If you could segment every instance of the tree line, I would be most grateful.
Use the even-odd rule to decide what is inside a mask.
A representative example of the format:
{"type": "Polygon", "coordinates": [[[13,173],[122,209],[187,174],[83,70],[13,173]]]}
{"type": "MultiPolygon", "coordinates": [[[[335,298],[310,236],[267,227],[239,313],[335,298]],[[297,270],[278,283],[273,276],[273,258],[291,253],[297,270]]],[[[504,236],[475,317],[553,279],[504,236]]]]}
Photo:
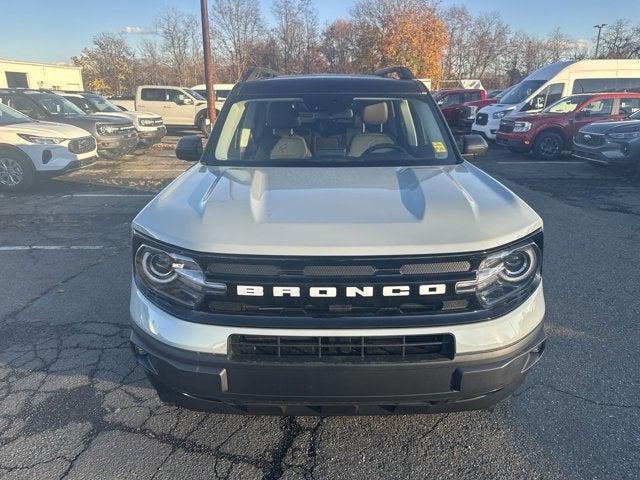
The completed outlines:
{"type": "MultiPolygon", "coordinates": [[[[532,71],[550,62],[593,57],[591,42],[572,39],[558,28],[542,38],[523,31],[515,31],[495,12],[473,15],[463,5],[442,9],[436,0],[356,0],[348,16],[322,26],[318,23],[318,12],[310,0],[274,0],[271,7],[272,22],[267,24],[258,0],[211,0],[210,19],[216,81],[220,83],[234,83],[246,68],[257,66],[267,67],[286,74],[331,72],[342,73],[367,73],[384,66],[401,64],[409,67],[420,78],[431,78],[436,87],[442,79],[480,78],[486,87],[502,87],[515,83],[532,71]]],[[[189,86],[204,82],[200,19],[170,6],[159,12],[149,30],[145,31],[140,42],[133,46],[125,33],[100,33],[72,62],[82,68],[87,87],[107,94],[118,95],[134,91],[140,84],[165,84],[189,86]]],[[[640,27],[622,19],[603,29],[599,52],[600,58],[640,58],[640,27]]]]}

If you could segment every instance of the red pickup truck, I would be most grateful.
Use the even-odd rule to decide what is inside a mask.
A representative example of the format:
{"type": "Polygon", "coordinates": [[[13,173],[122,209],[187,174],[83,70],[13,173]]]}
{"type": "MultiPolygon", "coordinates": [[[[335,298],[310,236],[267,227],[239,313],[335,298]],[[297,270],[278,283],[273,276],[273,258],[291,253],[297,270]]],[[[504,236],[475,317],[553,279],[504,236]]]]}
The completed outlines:
{"type": "Polygon", "coordinates": [[[631,114],[640,97],[640,93],[619,93],[584,94],[572,95],[561,99],[538,114],[528,114],[508,116],[501,120],[500,127],[496,136],[496,143],[505,147],[514,152],[525,152],[532,151],[539,159],[550,160],[558,158],[564,150],[570,149],[573,137],[581,127],[591,123],[615,120],[621,120],[631,114]]]}
{"type": "Polygon", "coordinates": [[[452,131],[457,132],[464,129],[464,125],[461,121],[465,105],[470,103],[474,105],[478,102],[483,102],[489,100],[486,91],[482,89],[461,89],[447,89],[438,91],[434,93],[435,99],[452,131]]]}

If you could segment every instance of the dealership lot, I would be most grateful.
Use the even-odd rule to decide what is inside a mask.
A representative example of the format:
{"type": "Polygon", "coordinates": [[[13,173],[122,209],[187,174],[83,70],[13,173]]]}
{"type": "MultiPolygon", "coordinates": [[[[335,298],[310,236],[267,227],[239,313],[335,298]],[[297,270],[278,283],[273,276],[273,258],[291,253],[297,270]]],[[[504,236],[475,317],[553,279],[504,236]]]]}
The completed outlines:
{"type": "MultiPolygon", "coordinates": [[[[26,195],[0,197],[0,474],[0,478],[99,478],[107,472],[113,478],[425,478],[431,471],[436,478],[636,478],[640,467],[639,341],[638,336],[640,265],[636,249],[640,238],[640,182],[622,172],[596,168],[567,159],[557,162],[541,162],[494,148],[479,166],[500,179],[537,210],[545,221],[545,279],[548,345],[545,357],[516,394],[489,411],[427,416],[298,418],[248,417],[195,413],[160,404],[128,350],[128,299],[130,279],[129,222],[154,194],[189,165],[176,160],[169,145],[117,161],[101,161],[76,173],[44,184],[26,195]]],[[[183,132],[170,132],[169,144],[183,132]]]]}

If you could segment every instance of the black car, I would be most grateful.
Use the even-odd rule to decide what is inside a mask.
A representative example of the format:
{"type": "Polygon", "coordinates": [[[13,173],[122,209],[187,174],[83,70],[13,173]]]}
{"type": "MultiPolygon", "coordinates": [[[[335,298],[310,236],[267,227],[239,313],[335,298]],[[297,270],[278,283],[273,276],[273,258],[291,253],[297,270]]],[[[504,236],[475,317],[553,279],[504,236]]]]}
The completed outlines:
{"type": "Polygon", "coordinates": [[[88,115],[62,96],[53,93],[36,90],[18,89],[0,89],[0,102],[36,120],[54,122],[73,125],[88,131],[96,140],[98,155],[103,158],[114,159],[132,152],[138,144],[138,136],[132,122],[126,119],[101,115],[88,115]]]}
{"type": "MultiPolygon", "coordinates": [[[[630,167],[640,173],[640,109],[622,121],[614,121],[589,124],[580,129],[573,139],[573,156],[587,161],[594,164],[630,167]]],[[[640,108],[640,101],[638,106],[640,108]]]]}

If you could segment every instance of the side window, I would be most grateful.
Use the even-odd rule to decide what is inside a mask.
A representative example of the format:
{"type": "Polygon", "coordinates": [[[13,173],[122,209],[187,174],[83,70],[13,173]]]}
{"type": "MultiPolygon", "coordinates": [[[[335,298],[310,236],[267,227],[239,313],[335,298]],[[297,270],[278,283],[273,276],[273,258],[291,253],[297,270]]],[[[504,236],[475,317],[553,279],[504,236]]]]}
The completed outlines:
{"type": "Polygon", "coordinates": [[[640,92],[640,78],[628,78],[620,79],[620,77],[617,81],[617,91],[622,92],[640,92]]]}
{"type": "Polygon", "coordinates": [[[94,110],[92,108],[85,99],[77,97],[65,97],[66,99],[70,101],[83,111],[87,113],[88,113],[94,110]]]}
{"type": "Polygon", "coordinates": [[[17,96],[19,97],[8,97],[7,105],[31,117],[35,117],[39,113],[36,106],[29,99],[17,96]]]}
{"type": "Polygon", "coordinates": [[[606,79],[576,79],[574,82],[572,93],[589,93],[612,92],[617,91],[617,87],[618,79],[614,78],[610,78],[606,79]]]}
{"type": "Polygon", "coordinates": [[[639,111],[640,111],[640,98],[620,98],[619,114],[624,115],[630,115],[639,111]]]}
{"type": "Polygon", "coordinates": [[[581,111],[587,111],[591,112],[591,116],[607,116],[612,114],[613,103],[613,99],[607,98],[593,101],[586,105],[581,111]]]}
{"type": "Polygon", "coordinates": [[[447,95],[443,98],[438,101],[438,105],[441,107],[445,107],[462,103],[462,95],[457,93],[452,93],[447,95]]]}
{"type": "Polygon", "coordinates": [[[178,103],[187,98],[186,94],[180,90],[174,89],[167,89],[166,101],[168,101],[178,103]]]}
{"type": "Polygon", "coordinates": [[[480,100],[481,96],[481,92],[470,92],[464,94],[463,103],[466,102],[476,101],[480,100]]]}
{"type": "Polygon", "coordinates": [[[166,101],[166,93],[165,89],[153,88],[143,88],[141,94],[141,99],[145,101],[166,101]]]}
{"type": "Polygon", "coordinates": [[[545,107],[551,105],[561,99],[563,95],[564,85],[565,84],[560,83],[556,84],[553,84],[548,87],[546,91],[546,98],[545,107]]]}

